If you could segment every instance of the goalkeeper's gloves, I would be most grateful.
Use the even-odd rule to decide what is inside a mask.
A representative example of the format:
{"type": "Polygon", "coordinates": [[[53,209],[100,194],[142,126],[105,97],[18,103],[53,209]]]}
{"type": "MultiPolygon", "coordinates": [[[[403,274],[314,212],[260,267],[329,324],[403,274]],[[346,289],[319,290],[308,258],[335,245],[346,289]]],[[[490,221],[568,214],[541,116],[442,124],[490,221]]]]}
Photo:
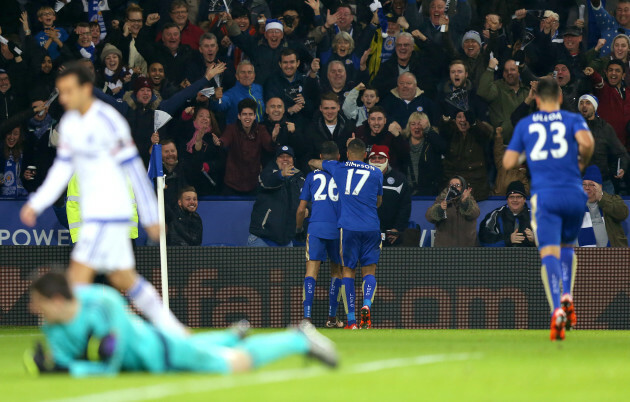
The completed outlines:
{"type": "Polygon", "coordinates": [[[37,342],[33,350],[26,350],[23,357],[26,370],[30,375],[37,376],[40,374],[58,372],[68,372],[68,369],[56,365],[52,357],[46,354],[41,343],[37,342]]]}
{"type": "Polygon", "coordinates": [[[303,227],[296,229],[295,240],[302,243],[306,242],[306,232],[305,232],[303,227]]]}
{"type": "Polygon", "coordinates": [[[86,354],[87,360],[92,361],[106,361],[110,359],[113,355],[115,350],[116,344],[116,339],[113,334],[109,334],[101,338],[90,335],[88,339],[86,354]]]}

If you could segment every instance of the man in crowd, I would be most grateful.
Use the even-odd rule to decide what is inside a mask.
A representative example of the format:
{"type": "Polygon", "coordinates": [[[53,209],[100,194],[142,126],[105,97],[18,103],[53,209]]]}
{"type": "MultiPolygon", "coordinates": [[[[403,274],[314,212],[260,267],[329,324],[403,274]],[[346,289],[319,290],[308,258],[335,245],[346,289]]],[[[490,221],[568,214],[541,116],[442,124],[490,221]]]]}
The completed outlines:
{"type": "Polygon", "coordinates": [[[535,241],[530,222],[530,209],[526,202],[526,195],[525,188],[522,182],[518,181],[512,181],[507,188],[507,204],[496,209],[487,214],[481,223],[479,229],[479,239],[482,245],[488,247],[535,247],[535,241]]]}
{"type": "Polygon", "coordinates": [[[220,139],[213,133],[213,140],[216,146],[220,146],[227,150],[226,170],[224,180],[224,195],[255,195],[258,187],[258,177],[261,171],[261,163],[264,151],[274,152],[274,143],[279,133],[279,129],[270,135],[263,125],[256,122],[256,112],[258,105],[254,99],[243,99],[238,104],[238,121],[227,126],[220,139]]]}
{"type": "Polygon", "coordinates": [[[308,154],[309,158],[314,158],[318,156],[322,145],[325,141],[333,141],[337,144],[340,151],[341,158],[345,160],[346,142],[350,138],[354,128],[351,123],[340,113],[340,106],[338,97],[333,93],[326,93],[321,97],[320,114],[313,121],[307,130],[306,139],[308,143],[308,154]]]}
{"type": "Polygon", "coordinates": [[[628,247],[628,241],[621,224],[629,215],[628,207],[622,199],[618,196],[604,192],[602,188],[602,177],[598,167],[592,164],[585,170],[582,184],[588,198],[586,205],[586,210],[578,238],[579,247],[628,247]]]}
{"type": "Polygon", "coordinates": [[[313,108],[311,104],[314,96],[305,94],[304,91],[306,88],[304,77],[298,73],[298,69],[300,62],[297,52],[290,48],[286,48],[281,51],[279,64],[280,70],[280,74],[271,75],[265,84],[264,89],[265,101],[273,97],[282,99],[286,108],[286,112],[289,116],[293,116],[301,121],[311,115],[313,108]]]}
{"type": "Polygon", "coordinates": [[[435,240],[432,247],[477,247],[477,240],[476,221],[480,214],[480,210],[478,205],[471,193],[472,189],[467,184],[466,180],[463,177],[455,176],[450,179],[447,186],[438,196],[433,206],[428,209],[425,215],[428,222],[435,224],[436,229],[435,240]]]}
{"type": "MultiPolygon", "coordinates": [[[[238,106],[242,100],[247,99],[252,100],[257,105],[255,109],[255,117],[257,122],[262,122],[264,115],[264,106],[263,89],[261,85],[255,83],[256,74],[254,66],[250,61],[246,60],[239,63],[236,72],[236,77],[237,81],[235,85],[224,93],[220,87],[215,89],[215,93],[210,104],[212,110],[226,113],[226,124],[234,124],[237,120],[238,110],[238,106]]],[[[221,63],[222,67],[225,64],[221,63]]]]}
{"type": "Polygon", "coordinates": [[[529,92],[529,88],[521,83],[518,67],[513,59],[505,62],[503,70],[503,78],[498,80],[494,80],[495,67],[500,63],[496,58],[491,58],[486,70],[481,77],[477,94],[489,104],[489,113],[490,121],[493,127],[502,127],[502,132],[503,138],[506,143],[510,141],[514,127],[512,125],[510,117],[512,113],[525,99],[529,92]]]}
{"type": "Polygon", "coordinates": [[[156,14],[152,14],[148,16],[145,26],[140,31],[136,39],[136,48],[145,59],[151,63],[156,61],[161,63],[169,80],[179,85],[184,83],[184,75],[186,67],[189,63],[194,53],[189,46],[181,43],[181,34],[179,26],[175,23],[168,23],[164,24],[161,31],[162,35],[160,42],[155,42],[152,26],[156,24],[160,16],[156,14]]]}
{"type": "Polygon", "coordinates": [[[430,121],[438,122],[440,118],[440,114],[437,106],[428,95],[418,87],[415,75],[409,72],[405,72],[398,77],[396,88],[392,89],[384,99],[382,105],[386,112],[390,122],[397,122],[400,127],[406,127],[408,118],[415,111],[427,113],[430,121]]]}
{"type": "Polygon", "coordinates": [[[411,193],[405,175],[398,170],[392,167],[389,163],[389,150],[387,146],[381,145],[373,145],[368,158],[370,165],[374,166],[380,169],[383,174],[383,201],[381,205],[378,209],[378,214],[382,239],[384,246],[397,246],[402,245],[402,235],[409,224],[409,220],[411,212],[411,193]]]}
{"type": "MultiPolygon", "coordinates": [[[[180,31],[181,44],[186,45],[196,51],[199,47],[199,40],[204,32],[203,30],[191,22],[188,17],[189,12],[188,5],[185,0],[174,0],[171,4],[169,14],[171,20],[176,24],[180,31]]],[[[161,41],[162,33],[158,33],[156,40],[161,41]]]]}
{"type": "Polygon", "coordinates": [[[301,191],[305,181],[304,174],[294,166],[294,150],[287,145],[277,148],[276,159],[267,165],[260,175],[260,190],[257,196],[252,212],[249,231],[248,246],[261,247],[292,247],[296,229],[296,215],[301,191]]]}
{"type": "Polygon", "coordinates": [[[387,156],[389,165],[401,172],[406,172],[408,167],[409,153],[409,142],[401,135],[402,129],[396,121],[389,126],[384,108],[375,105],[368,113],[368,121],[356,129],[356,138],[360,139],[366,143],[369,152],[371,147],[379,145],[388,147],[387,156]]]}
{"type": "Polygon", "coordinates": [[[265,117],[263,124],[268,132],[273,132],[278,124],[279,128],[279,133],[276,142],[278,146],[289,145],[295,152],[295,162],[296,166],[301,167],[308,161],[303,161],[306,151],[306,145],[304,144],[303,131],[295,122],[292,116],[287,115],[284,103],[280,97],[272,97],[266,102],[265,113],[265,117]]]}
{"type": "Polygon", "coordinates": [[[176,214],[171,218],[167,224],[167,246],[201,246],[203,235],[203,226],[201,217],[197,212],[198,204],[197,193],[194,187],[188,186],[180,190],[176,214]]]}
{"type": "Polygon", "coordinates": [[[591,164],[596,165],[599,169],[602,179],[603,190],[609,194],[615,194],[615,189],[613,183],[613,178],[619,179],[623,178],[627,169],[629,155],[617,137],[613,127],[599,116],[597,113],[599,101],[594,95],[586,94],[580,97],[579,102],[579,110],[586,121],[591,132],[595,140],[595,149],[591,160],[591,164]],[[616,169],[619,164],[619,170],[616,169]]]}
{"type": "Polygon", "coordinates": [[[235,75],[234,66],[230,63],[226,59],[219,55],[219,47],[217,37],[212,33],[203,33],[199,39],[198,52],[193,54],[189,63],[186,67],[185,77],[190,82],[194,82],[203,75],[207,68],[219,63],[226,63],[226,70],[221,74],[215,77],[214,81],[209,85],[216,88],[218,87],[228,89],[233,87],[235,83],[235,75]]]}
{"type": "Polygon", "coordinates": [[[429,60],[421,60],[414,50],[414,39],[411,34],[404,32],[397,35],[395,45],[395,54],[387,61],[382,64],[378,73],[372,83],[382,96],[388,93],[397,86],[398,80],[403,73],[410,73],[420,81],[416,83],[430,98],[436,95],[436,86],[432,77],[429,60]]]}
{"type": "Polygon", "coordinates": [[[601,118],[607,121],[614,129],[621,143],[627,148],[630,143],[627,138],[628,134],[626,130],[627,125],[630,120],[630,98],[624,80],[628,64],[618,59],[609,60],[606,70],[606,79],[602,78],[597,71],[588,66],[583,73],[590,78],[594,90],[593,93],[597,96],[599,107],[598,107],[601,118]]]}

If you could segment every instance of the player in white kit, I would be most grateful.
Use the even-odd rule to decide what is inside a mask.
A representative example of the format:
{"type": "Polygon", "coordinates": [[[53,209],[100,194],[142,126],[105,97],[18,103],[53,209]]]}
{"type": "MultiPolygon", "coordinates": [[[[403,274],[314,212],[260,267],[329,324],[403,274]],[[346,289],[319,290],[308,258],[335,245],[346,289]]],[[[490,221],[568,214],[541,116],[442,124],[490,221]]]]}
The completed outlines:
{"type": "Polygon", "coordinates": [[[136,272],[132,246],[128,233],[132,215],[132,202],[126,177],[130,179],[136,198],[141,222],[150,238],[156,241],[159,237],[159,230],[157,202],[151,183],[131,137],[128,123],[113,107],[93,97],[93,77],[90,71],[78,63],[70,63],[58,76],[56,83],[59,94],[59,100],[66,110],[59,124],[60,139],[56,159],[43,184],[21,210],[21,219],[25,225],[34,226],[38,215],[55,202],[65,189],[72,175],[76,172],[81,194],[81,215],[83,223],[80,230],[80,236],[71,256],[68,277],[74,287],[92,283],[96,273],[105,273],[112,285],[122,291],[126,291],[135,306],[155,325],[168,331],[186,334],[186,329],[171,312],[163,308],[161,299],[153,286],[136,272]]]}

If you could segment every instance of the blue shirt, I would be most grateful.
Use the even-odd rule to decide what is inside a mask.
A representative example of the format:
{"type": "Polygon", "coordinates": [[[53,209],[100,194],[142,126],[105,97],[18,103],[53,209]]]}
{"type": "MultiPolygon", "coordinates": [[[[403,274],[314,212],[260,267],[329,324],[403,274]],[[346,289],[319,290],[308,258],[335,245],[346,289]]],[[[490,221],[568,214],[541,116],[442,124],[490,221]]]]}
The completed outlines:
{"type": "Polygon", "coordinates": [[[532,193],[544,190],[576,190],[582,192],[582,179],[578,164],[578,144],[574,134],[581,130],[590,131],[585,121],[581,115],[561,110],[554,112],[536,112],[521,120],[516,127],[509,145],[507,149],[521,153],[525,151],[532,180],[532,193]]]}
{"type": "Polygon", "coordinates": [[[300,197],[301,200],[312,202],[312,206],[309,221],[308,233],[316,237],[324,239],[339,239],[338,223],[339,205],[338,199],[340,195],[336,185],[330,173],[320,170],[316,170],[307,175],[300,197]]]}
{"type": "MultiPolygon", "coordinates": [[[[48,54],[51,58],[53,60],[57,59],[60,55],[59,47],[56,42],[52,41],[47,50],[48,54]]],[[[39,45],[39,46],[43,47],[50,37],[44,31],[40,31],[40,32],[36,34],[35,39],[39,45]]],[[[65,43],[69,36],[65,29],[57,27],[56,29],[59,31],[59,40],[63,43],[65,43]]]]}
{"type": "Polygon", "coordinates": [[[340,211],[338,226],[343,229],[354,231],[380,231],[380,223],[377,212],[377,196],[383,195],[383,176],[380,169],[360,161],[348,161],[344,162],[332,161],[323,161],[322,165],[324,170],[331,173],[339,190],[340,211]]]}
{"type": "Polygon", "coordinates": [[[162,360],[156,357],[161,347],[158,331],[149,324],[131,313],[125,299],[114,288],[98,285],[81,286],[74,292],[80,308],[70,322],[63,323],[46,323],[42,328],[52,352],[54,360],[59,366],[68,368],[71,375],[80,377],[91,375],[112,375],[118,373],[121,369],[131,371],[165,371],[162,360]],[[117,341],[113,356],[107,361],[87,361],[84,357],[90,335],[100,339],[107,335],[113,335],[117,341]]]}

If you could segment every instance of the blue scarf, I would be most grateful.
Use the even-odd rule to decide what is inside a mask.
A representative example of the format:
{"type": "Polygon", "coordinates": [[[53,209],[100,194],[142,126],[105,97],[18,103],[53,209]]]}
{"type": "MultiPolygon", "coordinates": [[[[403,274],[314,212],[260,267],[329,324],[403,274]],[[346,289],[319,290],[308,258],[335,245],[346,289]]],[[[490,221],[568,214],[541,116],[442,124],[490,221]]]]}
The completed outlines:
{"type": "MultiPolygon", "coordinates": [[[[585,206],[585,213],[582,224],[581,228],[578,235],[578,243],[579,247],[596,247],[597,243],[588,206],[585,206]]],[[[603,220],[604,216],[600,207],[599,210],[603,220]]],[[[607,247],[610,247],[610,240],[607,245],[607,247]]]]}
{"type": "Polygon", "coordinates": [[[31,118],[28,123],[28,129],[35,135],[37,139],[41,139],[42,136],[51,129],[53,121],[52,117],[50,115],[46,115],[44,119],[40,121],[35,119],[36,118],[31,118]]]}
{"type": "Polygon", "coordinates": [[[28,192],[23,187],[20,177],[20,170],[21,160],[17,163],[14,162],[12,153],[6,160],[4,171],[4,178],[0,195],[7,197],[14,197],[14,198],[27,196],[28,192]]]}
{"type": "Polygon", "coordinates": [[[106,28],[102,14],[99,5],[99,0],[91,0],[90,4],[88,4],[88,13],[89,21],[91,22],[95,21],[98,22],[100,30],[100,40],[104,39],[107,34],[106,28]]]}

